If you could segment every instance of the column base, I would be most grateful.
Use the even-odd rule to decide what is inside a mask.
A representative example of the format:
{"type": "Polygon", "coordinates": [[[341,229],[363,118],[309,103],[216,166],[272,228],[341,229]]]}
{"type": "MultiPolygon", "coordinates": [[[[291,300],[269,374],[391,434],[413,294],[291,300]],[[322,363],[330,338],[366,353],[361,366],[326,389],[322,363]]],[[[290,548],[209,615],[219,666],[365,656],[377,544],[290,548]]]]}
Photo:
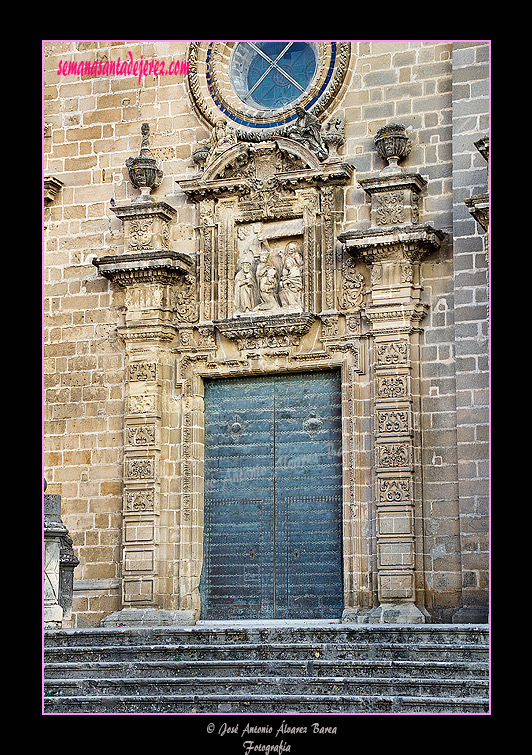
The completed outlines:
{"type": "Polygon", "coordinates": [[[128,626],[132,627],[145,626],[165,626],[194,625],[197,620],[196,612],[191,610],[186,610],[182,611],[147,608],[125,608],[111,614],[100,621],[100,627],[105,627],[128,626]]]}
{"type": "Polygon", "coordinates": [[[422,624],[426,623],[426,616],[413,603],[406,603],[404,604],[384,604],[371,609],[345,609],[342,615],[342,623],[377,624],[422,624]]]}

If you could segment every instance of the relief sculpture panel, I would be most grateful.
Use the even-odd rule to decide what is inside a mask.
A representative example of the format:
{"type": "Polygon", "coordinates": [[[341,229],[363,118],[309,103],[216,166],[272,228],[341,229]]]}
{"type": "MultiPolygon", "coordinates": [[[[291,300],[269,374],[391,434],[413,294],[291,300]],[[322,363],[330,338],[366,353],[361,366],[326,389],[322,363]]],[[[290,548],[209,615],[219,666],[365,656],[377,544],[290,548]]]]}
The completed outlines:
{"type": "Polygon", "coordinates": [[[258,240],[255,235],[251,244],[240,253],[238,268],[234,279],[235,305],[235,315],[256,312],[272,312],[280,310],[302,311],[303,271],[303,257],[301,251],[301,245],[295,242],[290,242],[283,248],[278,248],[266,239],[258,240]]]}

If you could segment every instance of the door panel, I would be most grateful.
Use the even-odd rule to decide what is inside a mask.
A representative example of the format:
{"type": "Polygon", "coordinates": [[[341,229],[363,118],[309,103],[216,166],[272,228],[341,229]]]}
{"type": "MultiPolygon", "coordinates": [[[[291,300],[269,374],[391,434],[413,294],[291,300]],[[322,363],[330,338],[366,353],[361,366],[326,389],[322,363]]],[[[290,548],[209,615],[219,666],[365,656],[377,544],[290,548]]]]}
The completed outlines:
{"type": "Polygon", "coordinates": [[[342,485],[340,383],[338,373],[324,372],[205,381],[205,495],[204,564],[200,586],[203,618],[315,618],[340,616],[343,606],[341,520],[342,485]]]}

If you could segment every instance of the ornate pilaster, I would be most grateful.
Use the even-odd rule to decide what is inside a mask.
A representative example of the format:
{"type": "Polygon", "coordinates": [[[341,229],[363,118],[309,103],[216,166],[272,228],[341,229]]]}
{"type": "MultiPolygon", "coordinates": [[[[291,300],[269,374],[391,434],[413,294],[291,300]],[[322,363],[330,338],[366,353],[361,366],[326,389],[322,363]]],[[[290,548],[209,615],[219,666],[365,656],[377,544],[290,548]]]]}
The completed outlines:
{"type": "Polygon", "coordinates": [[[421,300],[420,263],[427,254],[439,248],[444,234],[429,226],[419,224],[419,197],[426,182],[418,174],[404,174],[396,163],[401,155],[396,153],[392,171],[386,168],[378,176],[359,180],[371,199],[372,227],[364,231],[349,231],[338,236],[354,260],[367,263],[371,285],[366,288],[366,304],[362,314],[371,326],[372,353],[374,442],[374,492],[378,605],[363,619],[369,622],[404,623],[421,623],[425,621],[423,610],[421,442],[420,421],[420,325],[428,307],[421,300]]]}
{"type": "Polygon", "coordinates": [[[169,225],[177,212],[169,204],[153,201],[146,189],[157,185],[149,174],[143,178],[139,173],[150,159],[145,153],[147,149],[147,129],[143,128],[143,146],[141,157],[129,164],[130,172],[136,170],[135,185],[146,191],[131,205],[110,208],[124,223],[124,250],[123,254],[101,257],[93,261],[100,273],[125,291],[126,312],[124,323],[118,329],[126,348],[126,370],[124,424],[122,597],[123,610],[104,619],[103,625],[135,624],[188,623],[191,617],[182,615],[173,586],[173,565],[177,562],[175,533],[178,503],[172,484],[177,478],[177,464],[172,450],[177,444],[171,435],[178,422],[173,390],[174,362],[173,348],[177,341],[179,324],[196,320],[196,284],[193,261],[186,255],[169,249],[169,225]]]}

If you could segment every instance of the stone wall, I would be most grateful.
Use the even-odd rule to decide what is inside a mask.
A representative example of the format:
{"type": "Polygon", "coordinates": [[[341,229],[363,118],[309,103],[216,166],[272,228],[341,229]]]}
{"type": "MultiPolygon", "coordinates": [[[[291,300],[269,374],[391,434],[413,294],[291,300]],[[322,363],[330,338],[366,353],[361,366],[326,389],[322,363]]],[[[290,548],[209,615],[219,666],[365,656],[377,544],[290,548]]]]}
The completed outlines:
{"type": "MultiPolygon", "coordinates": [[[[97,625],[104,616],[121,608],[126,349],[118,330],[126,322],[126,292],[100,275],[92,260],[124,252],[124,226],[111,207],[131,203],[139,194],[129,180],[125,161],[140,152],[140,123],[149,122],[151,154],[161,161],[165,177],[152,195],[177,210],[170,227],[169,249],[195,256],[197,249],[197,211],[178,182],[199,174],[191,156],[198,143],[210,137],[210,129],[191,104],[185,75],[136,78],[132,76],[57,75],[60,61],[129,60],[186,60],[187,42],[44,42],[44,174],[62,182],[53,199],[44,203],[45,469],[49,492],[62,496],[63,518],[81,565],[77,568],[73,608],[79,625],[97,625]]],[[[377,129],[392,121],[406,125],[413,146],[406,162],[409,173],[419,173],[428,182],[422,205],[423,221],[446,234],[443,244],[421,262],[422,296],[429,310],[422,325],[420,383],[422,454],[424,587],[426,607],[435,620],[451,620],[457,610],[486,606],[487,396],[487,291],[484,234],[462,200],[487,188],[485,162],[473,144],[487,132],[487,43],[419,42],[352,42],[348,73],[329,114],[338,113],[345,119],[345,142],[339,149],[340,159],[355,167],[350,182],[341,189],[345,214],[337,219],[337,232],[370,227],[370,200],[357,180],[379,172],[385,165],[374,149],[377,129]]],[[[369,378],[361,376],[361,444],[370,452],[374,429],[369,406],[369,378]]],[[[163,451],[162,462],[174,470],[172,458],[163,451]]],[[[166,573],[161,583],[172,585],[172,574],[166,573]]]]}

